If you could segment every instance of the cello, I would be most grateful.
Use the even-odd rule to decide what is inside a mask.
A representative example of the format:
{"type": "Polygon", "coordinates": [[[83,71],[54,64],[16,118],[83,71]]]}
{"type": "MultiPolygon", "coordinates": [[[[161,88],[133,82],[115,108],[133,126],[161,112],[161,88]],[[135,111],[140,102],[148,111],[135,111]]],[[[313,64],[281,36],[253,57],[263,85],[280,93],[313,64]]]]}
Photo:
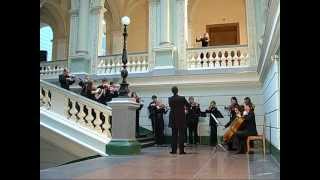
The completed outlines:
{"type": "Polygon", "coordinates": [[[241,114],[239,110],[239,106],[235,106],[236,112],[237,114],[235,118],[232,122],[229,128],[225,133],[223,137],[224,142],[227,142],[231,140],[231,139],[242,126],[245,119],[241,114]]]}

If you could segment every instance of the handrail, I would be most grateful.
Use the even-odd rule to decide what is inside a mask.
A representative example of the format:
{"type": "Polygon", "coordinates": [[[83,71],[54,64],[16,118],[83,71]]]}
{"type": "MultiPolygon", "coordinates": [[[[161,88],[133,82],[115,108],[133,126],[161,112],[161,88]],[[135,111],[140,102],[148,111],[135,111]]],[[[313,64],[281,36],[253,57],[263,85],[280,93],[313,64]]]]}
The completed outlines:
{"type": "MultiPolygon", "coordinates": [[[[115,56],[121,56],[122,54],[123,53],[119,53],[115,54],[101,56],[98,56],[98,58],[110,57],[115,56]]],[[[126,54],[129,55],[133,55],[141,54],[145,54],[149,53],[145,51],[140,51],[142,52],[131,52],[126,54]]]]}
{"type": "Polygon", "coordinates": [[[187,48],[187,50],[198,50],[213,49],[227,48],[231,48],[244,47],[248,47],[248,45],[246,44],[242,44],[244,45],[227,45],[213,46],[203,47],[187,48]]]}

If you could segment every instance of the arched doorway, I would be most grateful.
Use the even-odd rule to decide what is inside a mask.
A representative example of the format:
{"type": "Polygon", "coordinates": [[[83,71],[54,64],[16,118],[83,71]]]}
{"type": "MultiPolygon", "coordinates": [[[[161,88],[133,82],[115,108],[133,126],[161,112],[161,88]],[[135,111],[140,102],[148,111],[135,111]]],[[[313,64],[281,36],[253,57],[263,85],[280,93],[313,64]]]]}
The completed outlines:
{"type": "Polygon", "coordinates": [[[45,26],[40,27],[40,51],[44,52],[46,53],[44,53],[46,57],[46,61],[52,61],[52,57],[53,39],[53,32],[52,28],[48,25],[43,25],[45,26]]]}

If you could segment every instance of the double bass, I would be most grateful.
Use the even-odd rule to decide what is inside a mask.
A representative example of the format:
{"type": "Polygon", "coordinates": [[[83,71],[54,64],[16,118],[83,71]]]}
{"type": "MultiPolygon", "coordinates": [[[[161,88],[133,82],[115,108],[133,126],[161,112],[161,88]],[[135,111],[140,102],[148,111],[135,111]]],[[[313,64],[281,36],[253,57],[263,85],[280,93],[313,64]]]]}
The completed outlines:
{"type": "Polygon", "coordinates": [[[239,117],[240,116],[236,116],[236,117],[232,122],[229,128],[225,133],[223,137],[224,142],[227,142],[231,140],[231,139],[235,134],[242,126],[245,119],[243,116],[239,117]]]}

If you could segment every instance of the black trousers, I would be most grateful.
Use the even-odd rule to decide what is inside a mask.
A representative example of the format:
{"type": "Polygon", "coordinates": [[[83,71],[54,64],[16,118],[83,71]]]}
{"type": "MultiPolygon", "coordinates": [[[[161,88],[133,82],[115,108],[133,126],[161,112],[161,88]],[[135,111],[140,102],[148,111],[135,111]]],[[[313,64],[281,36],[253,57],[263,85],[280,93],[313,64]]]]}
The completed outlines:
{"type": "Polygon", "coordinates": [[[191,123],[190,123],[188,128],[189,132],[189,143],[191,144],[195,144],[199,142],[198,131],[197,132],[198,128],[198,122],[199,121],[195,120],[191,123]]]}
{"type": "Polygon", "coordinates": [[[155,123],[155,118],[150,118],[152,127],[152,132],[155,133],[155,129],[154,125],[155,123]]]}
{"type": "Polygon", "coordinates": [[[210,128],[210,136],[209,145],[211,146],[215,146],[217,143],[217,126],[215,125],[211,125],[210,128]]]}
{"type": "Polygon", "coordinates": [[[155,125],[154,123],[155,127],[154,126],[155,130],[155,136],[156,144],[160,145],[164,144],[164,123],[163,119],[155,119],[155,125]]]}
{"type": "Polygon", "coordinates": [[[137,113],[136,118],[136,136],[137,138],[140,134],[139,129],[139,116],[137,113]]]}
{"type": "Polygon", "coordinates": [[[171,149],[172,147],[172,152],[177,152],[177,146],[179,142],[179,151],[180,153],[184,152],[184,142],[185,132],[185,128],[172,128],[172,142],[171,149]]]}
{"type": "Polygon", "coordinates": [[[248,131],[246,130],[240,130],[242,131],[237,131],[235,135],[235,139],[238,149],[238,151],[243,152],[247,151],[246,150],[246,138],[249,136],[255,135],[258,133],[248,131]]]}

